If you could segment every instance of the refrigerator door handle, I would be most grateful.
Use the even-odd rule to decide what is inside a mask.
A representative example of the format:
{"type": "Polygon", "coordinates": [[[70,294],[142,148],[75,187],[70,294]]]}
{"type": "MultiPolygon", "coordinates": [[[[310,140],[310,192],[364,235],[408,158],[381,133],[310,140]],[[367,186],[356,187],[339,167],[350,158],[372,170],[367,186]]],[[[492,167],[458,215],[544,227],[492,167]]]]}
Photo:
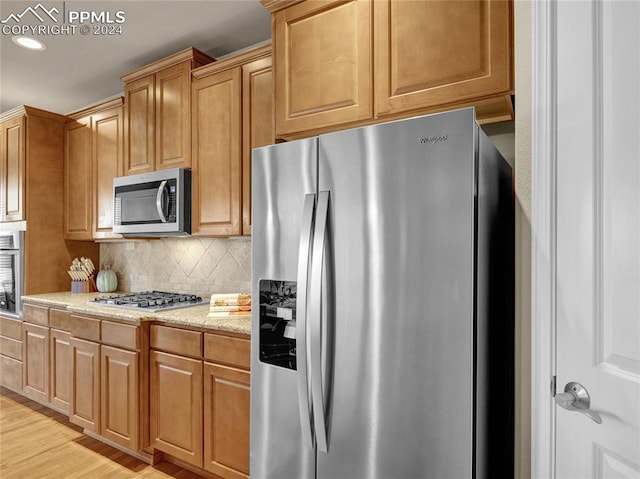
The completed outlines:
{"type": "MultiPolygon", "coordinates": [[[[322,285],[325,254],[329,206],[329,191],[321,191],[318,196],[318,202],[313,240],[310,297],[309,301],[310,353],[311,386],[313,407],[314,427],[318,450],[327,453],[328,449],[327,419],[326,415],[325,392],[328,385],[323,383],[323,345],[326,351],[331,351],[330,345],[322,343],[329,338],[323,338],[322,328],[323,309],[323,294],[322,285]]],[[[330,367],[331,355],[326,353],[327,362],[324,366],[326,371],[330,367]]]]}
{"type": "Polygon", "coordinates": [[[309,271],[313,233],[315,218],[315,194],[306,194],[304,202],[299,248],[297,276],[296,323],[296,357],[298,401],[303,445],[309,448],[315,448],[312,426],[312,410],[310,396],[310,386],[308,376],[307,327],[307,292],[309,281],[309,271]]]}

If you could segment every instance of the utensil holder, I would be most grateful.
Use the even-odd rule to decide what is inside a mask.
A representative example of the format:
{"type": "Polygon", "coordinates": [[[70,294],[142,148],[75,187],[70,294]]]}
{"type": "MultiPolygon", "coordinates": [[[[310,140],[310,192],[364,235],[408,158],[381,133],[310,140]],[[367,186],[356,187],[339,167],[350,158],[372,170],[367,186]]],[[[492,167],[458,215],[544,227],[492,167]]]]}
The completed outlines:
{"type": "Polygon", "coordinates": [[[96,276],[96,272],[92,272],[88,277],[88,280],[72,280],[71,285],[71,293],[82,293],[97,292],[96,281],[95,282],[96,276]]]}
{"type": "Polygon", "coordinates": [[[89,291],[89,281],[82,281],[72,280],[71,285],[71,293],[88,293],[89,291]]]}

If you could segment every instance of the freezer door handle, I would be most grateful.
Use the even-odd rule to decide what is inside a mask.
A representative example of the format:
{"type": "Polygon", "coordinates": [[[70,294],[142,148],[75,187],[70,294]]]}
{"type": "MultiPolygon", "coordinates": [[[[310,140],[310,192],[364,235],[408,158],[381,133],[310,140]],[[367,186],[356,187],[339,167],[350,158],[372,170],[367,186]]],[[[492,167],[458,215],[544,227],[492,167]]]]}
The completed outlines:
{"type": "MultiPolygon", "coordinates": [[[[325,395],[329,386],[323,379],[326,373],[331,370],[331,346],[328,335],[323,335],[323,327],[322,320],[327,314],[327,305],[323,303],[323,272],[327,242],[327,232],[330,195],[328,191],[321,191],[318,196],[318,202],[313,240],[310,296],[309,300],[310,356],[311,386],[315,435],[318,449],[323,452],[328,452],[327,405],[325,399],[325,395]]],[[[324,330],[328,331],[326,324],[324,330]]]]}
{"type": "Polygon", "coordinates": [[[304,201],[301,232],[300,236],[297,277],[296,322],[296,358],[298,401],[303,445],[309,448],[314,448],[314,440],[312,426],[312,411],[310,397],[310,385],[308,377],[307,326],[307,291],[309,283],[309,268],[311,256],[311,250],[315,217],[315,194],[307,194],[304,201]]]}

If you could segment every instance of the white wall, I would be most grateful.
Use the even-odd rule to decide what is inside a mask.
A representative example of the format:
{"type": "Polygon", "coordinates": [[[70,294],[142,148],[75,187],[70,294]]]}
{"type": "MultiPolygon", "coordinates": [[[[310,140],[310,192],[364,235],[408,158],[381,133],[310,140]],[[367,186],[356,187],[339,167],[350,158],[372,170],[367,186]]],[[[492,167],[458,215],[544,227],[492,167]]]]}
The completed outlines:
{"type": "Polygon", "coordinates": [[[516,234],[516,464],[515,479],[530,479],[531,461],[531,386],[531,206],[532,202],[531,193],[531,106],[532,102],[531,89],[531,55],[532,37],[531,12],[532,0],[515,0],[515,90],[516,94],[515,147],[516,234]]]}

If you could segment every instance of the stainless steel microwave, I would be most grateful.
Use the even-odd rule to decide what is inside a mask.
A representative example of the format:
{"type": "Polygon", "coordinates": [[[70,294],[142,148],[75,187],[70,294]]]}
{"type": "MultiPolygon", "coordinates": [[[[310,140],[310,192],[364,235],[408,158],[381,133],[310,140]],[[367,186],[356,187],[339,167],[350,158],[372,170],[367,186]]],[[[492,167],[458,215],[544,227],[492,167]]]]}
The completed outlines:
{"type": "Polygon", "coordinates": [[[191,234],[191,170],[182,168],[164,170],[117,178],[113,179],[114,193],[114,213],[113,232],[127,236],[155,237],[162,236],[185,236],[191,234]]]}

